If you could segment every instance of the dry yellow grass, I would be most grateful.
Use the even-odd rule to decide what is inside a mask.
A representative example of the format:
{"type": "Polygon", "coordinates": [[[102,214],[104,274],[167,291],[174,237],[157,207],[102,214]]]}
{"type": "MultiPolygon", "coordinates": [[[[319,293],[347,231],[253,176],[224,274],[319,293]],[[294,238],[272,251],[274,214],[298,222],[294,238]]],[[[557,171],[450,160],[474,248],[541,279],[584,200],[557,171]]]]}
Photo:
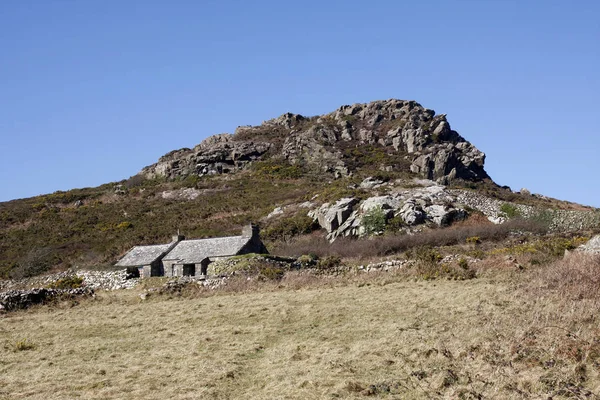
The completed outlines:
{"type": "Polygon", "coordinates": [[[193,298],[150,297],[143,302],[134,290],[99,294],[97,298],[72,307],[66,304],[14,313],[0,318],[0,399],[310,399],[379,397],[403,399],[456,398],[468,399],[595,398],[600,391],[600,332],[597,328],[597,303],[589,299],[565,302],[551,292],[530,296],[531,283],[526,283],[536,274],[489,270],[480,278],[467,281],[413,281],[391,274],[374,275],[369,279],[349,280],[337,286],[314,285],[300,290],[276,289],[193,298]],[[29,347],[18,348],[25,339],[29,347]]]}

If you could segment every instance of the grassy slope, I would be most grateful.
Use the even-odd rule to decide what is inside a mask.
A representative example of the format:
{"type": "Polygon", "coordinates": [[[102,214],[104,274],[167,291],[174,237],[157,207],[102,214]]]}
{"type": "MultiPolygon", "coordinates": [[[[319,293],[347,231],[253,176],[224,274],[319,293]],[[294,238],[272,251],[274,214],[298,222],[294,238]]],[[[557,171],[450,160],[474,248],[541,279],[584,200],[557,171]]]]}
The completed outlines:
{"type": "MultiPolygon", "coordinates": [[[[104,293],[71,309],[68,305],[39,308],[12,314],[0,320],[0,335],[4,340],[0,347],[0,399],[70,399],[74,398],[103,399],[287,398],[292,399],[361,398],[367,394],[385,398],[491,398],[514,399],[539,398],[584,398],[584,392],[600,392],[600,332],[597,327],[598,301],[576,293],[578,299],[569,299],[568,293],[544,288],[549,281],[540,278],[539,271],[519,272],[495,267],[479,269],[480,278],[468,281],[411,281],[401,274],[372,274],[367,277],[319,281],[295,290],[293,280],[251,291],[190,298],[151,297],[142,302],[135,291],[104,293]],[[31,349],[18,351],[15,344],[25,338],[35,346],[31,349]]],[[[553,267],[545,267],[552,277],[569,275],[553,267]]]]}

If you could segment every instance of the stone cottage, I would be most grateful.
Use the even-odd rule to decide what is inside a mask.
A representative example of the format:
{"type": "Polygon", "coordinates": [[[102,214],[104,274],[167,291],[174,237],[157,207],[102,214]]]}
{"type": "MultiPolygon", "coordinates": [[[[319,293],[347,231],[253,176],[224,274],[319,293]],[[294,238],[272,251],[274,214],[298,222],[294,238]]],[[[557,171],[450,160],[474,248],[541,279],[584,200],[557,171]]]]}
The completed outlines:
{"type": "Polygon", "coordinates": [[[253,253],[268,253],[260,238],[258,227],[252,224],[243,228],[241,236],[223,237],[204,239],[185,240],[183,236],[174,236],[170,244],[143,246],[135,246],[123,257],[115,265],[119,267],[138,268],[141,277],[160,276],[187,276],[198,277],[207,275],[209,264],[218,259],[239,255],[253,253]]]}

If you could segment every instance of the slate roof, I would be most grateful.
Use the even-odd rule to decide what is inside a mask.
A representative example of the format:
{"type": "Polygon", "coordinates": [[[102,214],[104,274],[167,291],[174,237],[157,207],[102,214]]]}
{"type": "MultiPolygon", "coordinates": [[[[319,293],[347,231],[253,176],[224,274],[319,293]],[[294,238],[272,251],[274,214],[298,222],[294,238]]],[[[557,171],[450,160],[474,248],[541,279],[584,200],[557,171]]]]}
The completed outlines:
{"type": "Polygon", "coordinates": [[[137,266],[148,265],[168,251],[172,244],[163,244],[161,245],[135,246],[122,258],[114,265],[122,267],[137,266]]]}
{"type": "Polygon", "coordinates": [[[178,260],[178,263],[188,264],[199,263],[207,257],[219,257],[236,255],[251,239],[251,237],[237,236],[225,237],[204,239],[186,240],[179,242],[164,258],[164,260],[178,260]]]}

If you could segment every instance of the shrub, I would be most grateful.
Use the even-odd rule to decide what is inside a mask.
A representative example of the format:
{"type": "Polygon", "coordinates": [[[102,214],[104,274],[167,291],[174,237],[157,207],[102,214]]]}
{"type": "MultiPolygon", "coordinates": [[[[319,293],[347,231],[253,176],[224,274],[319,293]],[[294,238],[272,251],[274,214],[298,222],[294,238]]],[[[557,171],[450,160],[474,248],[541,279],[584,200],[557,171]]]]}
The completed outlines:
{"type": "Polygon", "coordinates": [[[261,267],[259,275],[259,279],[268,280],[281,280],[285,274],[285,270],[282,268],[271,266],[266,266],[262,268],[261,267]]]}
{"type": "Polygon", "coordinates": [[[518,209],[515,205],[508,203],[503,203],[500,208],[500,211],[504,213],[508,219],[513,218],[520,216],[520,213],[518,209]]]}
{"type": "Polygon", "coordinates": [[[79,288],[83,286],[83,278],[76,276],[70,276],[61,278],[49,284],[47,287],[51,289],[72,289],[79,288]]]}
{"type": "Polygon", "coordinates": [[[428,246],[415,247],[410,253],[410,256],[416,260],[423,263],[430,264],[435,264],[442,260],[442,256],[437,250],[432,248],[428,246]]]}
{"type": "Polygon", "coordinates": [[[261,235],[264,239],[275,241],[278,240],[287,240],[297,235],[310,233],[319,228],[319,225],[311,218],[302,214],[280,219],[275,221],[269,226],[262,230],[261,235]]]}
{"type": "Polygon", "coordinates": [[[395,216],[387,220],[386,227],[386,231],[394,233],[400,231],[403,227],[407,226],[401,216],[395,216]]]}
{"type": "Polygon", "coordinates": [[[124,221],[116,225],[116,229],[120,230],[124,230],[128,229],[133,228],[133,224],[131,222],[127,221],[124,221]]]}
{"type": "Polygon", "coordinates": [[[519,219],[515,219],[499,225],[490,224],[480,225],[455,226],[428,231],[412,235],[390,235],[367,239],[353,239],[344,237],[336,239],[333,243],[329,243],[325,238],[312,236],[300,237],[293,241],[280,245],[275,249],[278,254],[297,257],[303,254],[313,253],[320,257],[334,255],[340,257],[367,258],[375,256],[383,256],[400,253],[413,248],[425,246],[431,247],[453,245],[465,242],[466,238],[476,236],[483,240],[500,240],[506,238],[512,231],[526,231],[536,233],[544,232],[544,229],[534,222],[519,219]]]}
{"type": "Polygon", "coordinates": [[[282,163],[277,163],[273,161],[264,161],[260,162],[256,162],[253,167],[257,174],[262,176],[269,177],[273,177],[281,179],[297,179],[303,176],[303,171],[301,167],[297,165],[292,165],[281,162],[282,163]]]}
{"type": "Polygon", "coordinates": [[[329,270],[334,269],[340,266],[341,264],[341,258],[338,256],[328,256],[324,258],[317,261],[316,268],[320,270],[329,270]]]}
{"type": "Polygon", "coordinates": [[[128,189],[133,189],[131,188],[143,186],[146,180],[144,176],[142,175],[136,174],[125,181],[123,185],[128,189]]]}
{"type": "Polygon", "coordinates": [[[481,241],[479,237],[477,236],[471,236],[466,238],[466,243],[471,244],[477,244],[481,243],[481,241]]]}
{"type": "Polygon", "coordinates": [[[379,234],[383,233],[386,227],[387,215],[380,206],[367,210],[367,213],[362,217],[362,221],[361,223],[367,235],[379,234]]]}
{"type": "Polygon", "coordinates": [[[313,266],[317,263],[318,257],[314,254],[306,254],[308,255],[303,255],[299,257],[298,257],[297,261],[303,268],[313,266]]]}
{"type": "Polygon", "coordinates": [[[49,247],[35,247],[27,252],[27,254],[20,259],[17,263],[13,264],[13,267],[9,273],[10,278],[15,279],[20,279],[38,275],[49,270],[52,266],[58,262],[57,256],[55,250],[49,247]]]}

